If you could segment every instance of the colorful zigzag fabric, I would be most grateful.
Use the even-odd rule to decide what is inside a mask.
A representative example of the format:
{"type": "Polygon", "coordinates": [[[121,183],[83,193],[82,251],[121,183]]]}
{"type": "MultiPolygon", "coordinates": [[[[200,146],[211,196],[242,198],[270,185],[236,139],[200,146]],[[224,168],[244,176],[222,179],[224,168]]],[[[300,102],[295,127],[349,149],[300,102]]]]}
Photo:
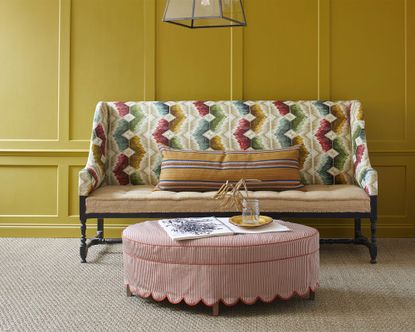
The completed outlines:
{"type": "Polygon", "coordinates": [[[225,101],[199,101],[159,102],[101,102],[97,105],[91,142],[91,150],[86,168],[80,173],[80,194],[87,195],[90,191],[104,183],[116,185],[139,184],[157,184],[160,172],[161,158],[157,145],[161,144],[177,149],[210,150],[238,150],[245,151],[283,148],[297,145],[301,145],[301,155],[300,166],[302,183],[307,184],[351,184],[356,182],[372,195],[377,195],[377,177],[369,162],[361,104],[357,101],[225,101]]]}

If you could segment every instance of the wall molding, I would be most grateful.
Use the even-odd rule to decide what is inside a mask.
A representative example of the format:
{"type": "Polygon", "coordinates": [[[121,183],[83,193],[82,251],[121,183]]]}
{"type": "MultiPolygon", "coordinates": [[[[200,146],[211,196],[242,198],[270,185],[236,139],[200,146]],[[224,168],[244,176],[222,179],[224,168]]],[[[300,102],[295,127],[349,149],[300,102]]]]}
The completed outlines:
{"type": "MultiPolygon", "coordinates": [[[[413,151],[412,149],[406,150],[388,150],[372,149],[372,151],[369,147],[369,153],[372,154],[376,154],[395,155],[399,155],[410,156],[414,156],[415,154],[415,148],[413,151]]],[[[369,144],[370,146],[370,141],[369,144]]]]}
{"type": "Polygon", "coordinates": [[[411,146],[413,142],[410,142],[408,135],[410,131],[408,128],[409,123],[408,100],[408,7],[407,0],[402,0],[403,6],[404,7],[403,14],[404,22],[403,26],[404,56],[404,78],[403,76],[404,84],[404,102],[403,115],[404,121],[403,138],[386,140],[380,139],[371,141],[373,145],[388,145],[393,144],[404,147],[411,146]]]}
{"type": "Polygon", "coordinates": [[[147,101],[151,101],[155,99],[156,89],[156,44],[156,17],[157,13],[156,8],[156,1],[152,0],[145,0],[144,3],[144,71],[144,99],[147,101]]]}
{"type": "Polygon", "coordinates": [[[318,0],[317,10],[318,34],[317,38],[318,42],[317,49],[317,58],[318,62],[317,75],[317,98],[321,100],[330,100],[331,93],[330,80],[330,8],[330,0],[318,0]]]}
{"type": "Polygon", "coordinates": [[[15,156],[30,157],[34,156],[39,157],[46,157],[50,156],[57,157],[61,156],[64,157],[84,157],[88,155],[89,149],[0,149],[0,156],[15,156]]]}
{"type": "Polygon", "coordinates": [[[243,62],[244,50],[244,37],[242,28],[230,28],[230,69],[231,67],[230,76],[230,92],[229,97],[231,100],[235,100],[244,99],[244,66],[243,62]]]}
{"type": "MultiPolygon", "coordinates": [[[[89,152],[89,148],[77,149],[43,149],[0,149],[0,157],[3,156],[39,156],[37,157],[45,156],[45,157],[49,156],[78,157],[76,156],[83,157],[87,156],[89,152]]],[[[402,149],[393,150],[369,149],[369,153],[379,155],[402,156],[415,156],[415,149],[401,150],[402,149]]],[[[369,141],[369,145],[371,144],[369,141]]]]}
{"type": "Polygon", "coordinates": [[[32,139],[28,138],[10,139],[4,138],[0,139],[0,147],[13,145],[20,146],[25,146],[28,142],[40,145],[51,144],[59,144],[64,141],[68,141],[69,135],[69,95],[70,73],[70,12],[71,0],[59,0],[58,9],[59,7],[58,18],[58,46],[57,55],[58,59],[57,82],[57,97],[58,101],[56,110],[57,114],[57,137],[48,139],[32,139]]]}
{"type": "Polygon", "coordinates": [[[63,142],[69,141],[70,131],[69,133],[70,113],[70,56],[70,43],[71,21],[71,0],[59,0],[59,41],[58,45],[59,49],[58,54],[58,111],[58,136],[59,142],[65,141],[63,142]]]}

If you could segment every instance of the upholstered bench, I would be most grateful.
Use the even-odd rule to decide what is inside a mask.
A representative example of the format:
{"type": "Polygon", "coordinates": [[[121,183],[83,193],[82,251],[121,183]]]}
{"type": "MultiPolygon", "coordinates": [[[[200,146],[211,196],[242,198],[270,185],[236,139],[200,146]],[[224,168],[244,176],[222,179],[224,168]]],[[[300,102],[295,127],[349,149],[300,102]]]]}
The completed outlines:
{"type": "Polygon", "coordinates": [[[258,152],[300,146],[299,171],[304,190],[276,191],[257,191],[249,194],[254,198],[259,198],[262,212],[277,219],[286,218],[318,218],[319,222],[336,218],[354,218],[355,227],[350,239],[325,239],[321,241],[362,244],[369,248],[372,263],[376,263],[377,172],[371,167],[366,139],[362,106],[359,101],[288,101],[269,100],[265,101],[238,101],[100,102],[95,111],[90,151],[86,167],[79,172],[79,182],[81,235],[81,259],[85,263],[89,246],[110,242],[104,236],[104,218],[161,218],[215,215],[220,216],[232,216],[239,212],[218,206],[218,202],[213,199],[215,188],[208,192],[197,192],[153,191],[160,178],[162,155],[157,145],[162,145],[181,150],[211,151],[216,150],[258,152]],[[97,219],[98,232],[96,237],[87,242],[86,229],[88,219],[97,219]],[[370,220],[371,240],[361,234],[361,221],[364,217],[370,220]]]}
{"type": "Polygon", "coordinates": [[[239,301],[249,304],[255,303],[258,299],[268,303],[276,299],[288,299],[295,295],[314,298],[314,293],[319,284],[319,232],[313,228],[288,222],[282,223],[293,230],[291,232],[235,235],[207,238],[185,241],[173,241],[156,221],[148,221],[127,227],[123,232],[123,253],[125,277],[125,284],[128,296],[135,295],[143,297],[151,297],[157,301],[167,300],[175,304],[183,301],[189,305],[195,305],[200,302],[213,307],[213,314],[219,314],[219,302],[231,306],[239,301]]]}

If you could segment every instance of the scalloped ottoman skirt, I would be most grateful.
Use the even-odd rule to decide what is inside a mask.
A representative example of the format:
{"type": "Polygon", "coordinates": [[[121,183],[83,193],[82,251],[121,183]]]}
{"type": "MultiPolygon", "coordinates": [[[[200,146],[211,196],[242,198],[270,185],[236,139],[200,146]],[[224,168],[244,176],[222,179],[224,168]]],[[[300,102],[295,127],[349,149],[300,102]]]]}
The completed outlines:
{"type": "Polygon", "coordinates": [[[151,297],[157,301],[167,300],[174,304],[184,301],[189,305],[195,305],[201,301],[208,306],[215,306],[220,302],[230,306],[240,301],[251,305],[259,299],[265,302],[270,302],[277,298],[288,299],[294,295],[305,296],[313,293],[319,284],[319,232],[313,228],[298,224],[283,222],[293,231],[281,233],[249,234],[214,237],[184,241],[172,241],[155,220],[128,226],[123,233],[123,252],[125,284],[128,293],[144,297],[151,297]]]}

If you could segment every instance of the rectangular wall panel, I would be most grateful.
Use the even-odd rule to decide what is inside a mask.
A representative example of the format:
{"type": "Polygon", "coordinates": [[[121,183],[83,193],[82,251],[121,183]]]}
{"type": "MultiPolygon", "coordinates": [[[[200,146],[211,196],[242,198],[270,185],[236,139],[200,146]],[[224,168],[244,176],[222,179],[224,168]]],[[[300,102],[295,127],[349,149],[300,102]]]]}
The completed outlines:
{"type": "Polygon", "coordinates": [[[243,69],[244,89],[244,99],[316,99],[318,91],[317,85],[318,81],[318,23],[317,19],[318,9],[318,0],[295,0],[291,1],[279,0],[272,1],[266,0],[245,0],[246,7],[248,27],[244,32],[244,65],[243,69]]]}
{"type": "Polygon", "coordinates": [[[102,100],[115,100],[119,101],[142,100],[144,96],[144,0],[72,0],[71,21],[71,70],[70,93],[70,138],[74,140],[82,139],[89,140],[93,113],[96,103],[102,100]]]}
{"type": "Polygon", "coordinates": [[[79,206],[78,185],[78,177],[79,171],[84,167],[82,166],[70,166],[69,169],[69,189],[68,187],[69,193],[68,212],[69,216],[78,216],[79,214],[79,206]]]}
{"type": "Polygon", "coordinates": [[[406,106],[407,110],[406,115],[406,132],[408,141],[407,143],[409,148],[415,148],[415,130],[412,129],[415,128],[415,93],[413,93],[415,90],[415,61],[412,59],[415,59],[415,1],[406,1],[406,19],[405,23],[406,27],[406,46],[405,44],[406,52],[406,106]]]}
{"type": "Polygon", "coordinates": [[[397,141],[406,139],[406,108],[405,93],[406,89],[405,56],[406,49],[405,44],[405,0],[331,0],[331,98],[336,99],[360,99],[364,105],[366,118],[369,124],[368,131],[369,139],[377,141],[397,141]]]}
{"type": "Polygon", "coordinates": [[[1,185],[0,198],[0,216],[11,215],[57,215],[57,196],[58,192],[57,185],[57,166],[32,166],[10,165],[0,165],[0,181],[1,185]]]}
{"type": "Polygon", "coordinates": [[[376,170],[378,171],[380,193],[379,202],[379,214],[382,215],[406,216],[407,212],[406,207],[407,187],[407,167],[404,165],[400,165],[396,166],[376,166],[376,170]],[[400,188],[397,191],[396,188],[400,188]]]}
{"type": "Polygon", "coordinates": [[[164,10],[165,0],[157,0],[156,61],[156,98],[160,100],[217,100],[230,98],[230,72],[231,68],[230,55],[230,29],[189,29],[166,23],[161,22],[164,10]]]}
{"type": "Polygon", "coordinates": [[[0,126],[0,139],[35,139],[57,139],[58,131],[58,95],[58,62],[59,0],[0,0],[0,101],[2,106],[0,126]]]}

